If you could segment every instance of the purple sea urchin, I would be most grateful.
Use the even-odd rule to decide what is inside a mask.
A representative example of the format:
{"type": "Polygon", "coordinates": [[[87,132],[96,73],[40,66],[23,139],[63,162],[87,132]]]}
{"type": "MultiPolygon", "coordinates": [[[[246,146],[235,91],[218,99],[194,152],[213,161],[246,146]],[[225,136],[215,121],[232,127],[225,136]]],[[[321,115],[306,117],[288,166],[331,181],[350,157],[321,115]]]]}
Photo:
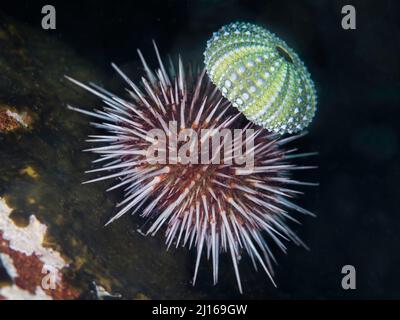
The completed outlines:
{"type": "MultiPolygon", "coordinates": [[[[287,220],[297,221],[287,212],[292,210],[311,215],[308,211],[291,202],[289,198],[294,197],[300,192],[290,189],[289,185],[315,185],[310,183],[293,180],[289,176],[292,170],[313,168],[289,163],[289,159],[307,156],[312,154],[295,154],[296,149],[284,149],[283,146],[301,135],[282,138],[250,123],[222,97],[218,90],[207,78],[204,71],[184,67],[180,57],[176,71],[172,63],[168,73],[162,62],[156,46],[154,45],[160,68],[153,73],[139,52],[146,74],[139,88],[115,64],[111,65],[129,85],[129,101],[119,97],[93,84],[87,85],[67,77],[72,82],[101,98],[104,104],[102,108],[91,111],[69,106],[69,108],[100,120],[92,125],[105,133],[89,136],[88,142],[101,143],[100,147],[86,149],[101,156],[93,162],[97,164],[105,163],[101,167],[87,172],[112,172],[86,182],[119,178],[118,183],[107,190],[124,189],[125,197],[117,206],[120,210],[107,224],[117,219],[127,212],[134,213],[141,210],[143,216],[154,219],[146,234],[154,235],[162,226],[166,226],[166,244],[197,246],[197,254],[193,282],[195,283],[201,257],[204,250],[212,260],[214,285],[218,279],[219,252],[230,252],[240,293],[242,288],[238,267],[240,252],[247,251],[255,267],[260,264],[274,284],[272,264],[275,260],[269,246],[272,241],[285,252],[286,248],[282,240],[291,240],[298,244],[303,244],[287,225],[287,220]],[[170,146],[164,150],[169,159],[166,163],[149,161],[148,152],[158,141],[148,133],[155,129],[164,133],[168,142],[188,128],[198,135],[204,129],[213,129],[207,138],[224,129],[253,129],[252,134],[242,133],[233,138],[234,146],[231,153],[221,161],[202,163],[182,161],[188,151],[198,150],[202,146],[210,146],[211,142],[203,137],[196,144],[178,139],[174,141],[176,147],[187,146],[183,153],[174,153],[170,146]],[[242,156],[252,155],[251,165],[228,162],[236,155],[235,151],[240,151],[242,156]],[[174,121],[177,131],[175,135],[169,124],[174,121]],[[249,148],[246,143],[253,140],[253,147],[249,148]],[[264,239],[264,234],[269,236],[269,240],[264,239]]],[[[221,145],[212,156],[213,161],[221,152],[228,140],[222,137],[221,145]]]]}

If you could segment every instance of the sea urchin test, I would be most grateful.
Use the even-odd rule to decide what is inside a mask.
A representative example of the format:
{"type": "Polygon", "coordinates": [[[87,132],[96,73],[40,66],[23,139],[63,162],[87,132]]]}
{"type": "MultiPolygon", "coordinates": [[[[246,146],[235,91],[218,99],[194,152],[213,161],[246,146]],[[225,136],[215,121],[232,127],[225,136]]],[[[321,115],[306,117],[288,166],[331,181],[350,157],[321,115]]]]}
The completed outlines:
{"type": "MultiPolygon", "coordinates": [[[[87,172],[97,175],[87,182],[94,182],[109,179],[116,183],[107,190],[121,189],[124,197],[117,206],[118,210],[109,223],[128,213],[138,213],[149,221],[147,234],[154,235],[160,230],[165,230],[167,247],[180,245],[197,248],[193,282],[195,283],[201,257],[205,255],[212,261],[213,283],[217,284],[220,253],[226,252],[231,259],[239,290],[243,291],[238,266],[242,256],[247,253],[252,263],[265,271],[272,282],[274,256],[270,248],[274,244],[286,252],[285,241],[290,240],[297,244],[303,243],[289,227],[290,220],[296,221],[292,214],[296,212],[307,215],[311,213],[292,202],[294,198],[301,193],[292,186],[311,185],[291,178],[291,171],[312,167],[293,164],[291,160],[311,155],[296,153],[296,148],[285,146],[303,134],[283,138],[249,122],[227,101],[205,75],[205,70],[185,67],[180,59],[168,69],[164,65],[156,47],[155,48],[160,67],[154,72],[150,69],[139,51],[145,72],[140,84],[135,84],[123,71],[113,64],[114,68],[126,82],[129,87],[124,97],[120,97],[94,84],[87,85],[71,78],[72,82],[94,94],[102,100],[102,106],[91,111],[71,106],[69,108],[94,118],[96,122],[91,122],[98,132],[89,136],[88,142],[96,145],[86,149],[100,157],[93,161],[97,167],[87,172]],[[147,152],[154,144],[153,137],[147,134],[155,129],[164,132],[167,139],[173,136],[169,124],[172,120],[180,132],[188,127],[198,133],[205,128],[219,131],[252,128],[255,132],[249,137],[243,131],[243,136],[235,137],[237,149],[253,152],[253,165],[249,168],[234,161],[230,165],[224,162],[203,164],[184,163],[180,161],[169,163],[149,162],[146,156],[147,152]],[[254,147],[247,150],[245,142],[249,139],[254,139],[254,147]]],[[[221,150],[225,150],[228,140],[222,139],[221,150]]],[[[178,141],[178,147],[191,142],[178,141]]]]}
{"type": "Polygon", "coordinates": [[[207,44],[207,48],[204,54],[206,68],[208,75],[214,84],[221,90],[222,94],[252,122],[276,133],[292,133],[300,131],[307,127],[315,114],[317,100],[314,85],[306,68],[295,52],[282,40],[262,27],[247,23],[232,23],[223,27],[213,35],[207,44]]]}

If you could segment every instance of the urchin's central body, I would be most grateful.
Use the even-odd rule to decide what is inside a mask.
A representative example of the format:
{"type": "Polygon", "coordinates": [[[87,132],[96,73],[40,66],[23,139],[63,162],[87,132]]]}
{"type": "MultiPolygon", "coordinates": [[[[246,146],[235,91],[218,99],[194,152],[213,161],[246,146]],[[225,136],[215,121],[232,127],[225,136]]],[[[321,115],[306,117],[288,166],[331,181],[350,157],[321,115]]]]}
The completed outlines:
{"type": "MultiPolygon", "coordinates": [[[[205,129],[211,129],[213,133],[224,129],[243,128],[243,120],[206,78],[204,72],[184,68],[180,59],[176,73],[173,67],[167,72],[156,49],[161,68],[154,73],[149,69],[139,51],[147,76],[139,89],[117,66],[112,65],[130,86],[129,93],[131,101],[124,100],[94,85],[88,86],[70,78],[75,83],[100,97],[105,105],[102,110],[88,111],[72,107],[72,109],[99,119],[93,126],[105,130],[105,134],[90,136],[89,142],[103,143],[100,147],[87,149],[101,156],[96,162],[104,165],[88,172],[111,172],[88,182],[117,178],[117,183],[108,190],[119,188],[124,190],[125,198],[116,206],[121,209],[108,223],[128,212],[135,213],[140,209],[143,216],[152,218],[152,224],[146,233],[155,234],[162,226],[166,226],[166,244],[197,246],[197,257],[193,282],[195,282],[200,259],[204,251],[212,259],[214,284],[218,278],[218,258],[221,251],[230,252],[240,292],[242,290],[238,267],[239,258],[242,250],[248,253],[255,267],[259,263],[272,280],[272,267],[271,260],[275,260],[263,233],[268,234],[270,239],[282,250],[286,249],[281,239],[292,240],[298,244],[302,243],[286,224],[287,219],[294,220],[288,213],[290,209],[305,213],[310,213],[287,200],[298,193],[285,185],[307,184],[289,179],[290,170],[307,168],[286,163],[289,158],[304,155],[292,155],[295,149],[285,150],[281,146],[297,137],[281,139],[274,135],[267,134],[263,129],[255,128],[254,133],[233,138],[233,150],[240,149],[242,156],[252,151],[252,166],[226,161],[214,162],[215,154],[211,156],[209,163],[189,163],[182,161],[177,151],[176,157],[168,157],[172,153],[170,143],[173,135],[169,125],[171,121],[177,124],[177,133],[189,128],[199,136],[196,146],[189,145],[188,151],[201,150],[201,146],[209,145],[210,141],[200,134],[205,129]],[[165,133],[167,162],[149,161],[149,148],[160,142],[148,133],[155,129],[165,133]],[[255,146],[249,150],[245,148],[250,138],[255,146]]],[[[228,140],[222,139],[218,154],[227,155],[222,151],[228,140]]],[[[229,161],[236,156],[233,152],[228,155],[229,161]]],[[[175,146],[182,147],[185,143],[180,141],[175,146]]],[[[253,127],[247,121],[244,128],[253,127]]]]}

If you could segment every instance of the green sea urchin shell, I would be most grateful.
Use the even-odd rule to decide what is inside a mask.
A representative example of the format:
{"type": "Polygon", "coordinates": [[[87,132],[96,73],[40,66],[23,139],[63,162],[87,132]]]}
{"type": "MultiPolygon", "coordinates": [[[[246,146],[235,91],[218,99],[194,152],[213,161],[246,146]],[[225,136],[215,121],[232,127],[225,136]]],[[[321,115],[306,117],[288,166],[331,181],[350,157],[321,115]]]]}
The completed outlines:
{"type": "Polygon", "coordinates": [[[213,35],[207,44],[207,48],[204,54],[207,73],[215,85],[221,90],[223,95],[251,121],[271,131],[281,133],[293,133],[302,130],[308,126],[314,116],[317,100],[314,85],[306,68],[298,56],[287,44],[272,33],[261,27],[248,23],[232,23],[223,27],[213,35]]]}

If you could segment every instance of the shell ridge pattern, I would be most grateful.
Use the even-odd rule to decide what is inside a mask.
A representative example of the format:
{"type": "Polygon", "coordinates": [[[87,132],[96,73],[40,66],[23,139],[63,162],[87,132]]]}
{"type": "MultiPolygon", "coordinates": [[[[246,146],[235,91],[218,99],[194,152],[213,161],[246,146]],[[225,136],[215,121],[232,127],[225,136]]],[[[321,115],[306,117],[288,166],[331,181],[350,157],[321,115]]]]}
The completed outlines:
{"type": "Polygon", "coordinates": [[[207,41],[207,48],[204,54],[204,59],[207,73],[211,80],[228,100],[251,121],[273,132],[282,134],[302,131],[309,125],[315,114],[317,102],[316,91],[310,74],[304,64],[293,50],[282,40],[274,34],[263,28],[249,23],[237,22],[224,26],[207,41]]]}

